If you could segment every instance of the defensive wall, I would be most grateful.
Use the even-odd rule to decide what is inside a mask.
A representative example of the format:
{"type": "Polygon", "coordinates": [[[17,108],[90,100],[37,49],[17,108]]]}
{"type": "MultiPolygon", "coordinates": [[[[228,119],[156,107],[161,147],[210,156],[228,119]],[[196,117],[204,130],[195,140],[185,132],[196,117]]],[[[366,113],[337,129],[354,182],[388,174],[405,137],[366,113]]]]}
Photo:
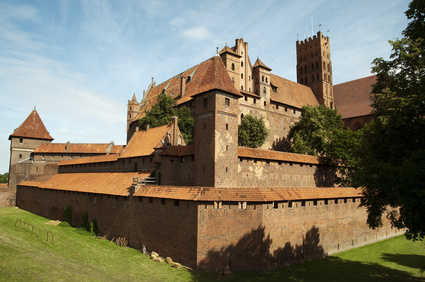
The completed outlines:
{"type": "Polygon", "coordinates": [[[122,196],[38,188],[34,186],[19,185],[17,193],[17,206],[21,208],[48,218],[63,220],[64,209],[71,204],[74,226],[80,226],[84,212],[88,212],[90,221],[96,218],[99,228],[99,232],[111,239],[115,237],[124,237],[129,240],[129,246],[138,249],[144,244],[149,251],[154,251],[196,269],[214,271],[219,267],[229,266],[233,270],[263,270],[295,262],[324,256],[401,234],[400,230],[392,229],[388,222],[384,221],[384,227],[374,230],[368,228],[366,224],[366,208],[358,208],[361,196],[351,188],[314,188],[296,189],[284,188],[276,190],[264,189],[226,189],[190,187],[147,186],[141,187],[132,195],[122,196]],[[315,199],[301,199],[313,194],[309,191],[316,191],[315,199]],[[269,201],[279,196],[281,200],[269,201]],[[294,196],[292,200],[283,200],[290,199],[291,192],[294,196]]]}

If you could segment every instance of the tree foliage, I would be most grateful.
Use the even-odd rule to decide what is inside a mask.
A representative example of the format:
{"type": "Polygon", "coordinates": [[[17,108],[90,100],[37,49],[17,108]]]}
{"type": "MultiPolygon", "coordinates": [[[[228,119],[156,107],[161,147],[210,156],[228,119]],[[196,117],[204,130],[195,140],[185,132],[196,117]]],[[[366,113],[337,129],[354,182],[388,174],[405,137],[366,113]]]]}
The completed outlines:
{"type": "Polygon", "coordinates": [[[146,111],[145,117],[139,119],[139,126],[142,130],[148,125],[151,127],[156,127],[169,124],[172,122],[172,117],[177,116],[178,118],[178,125],[186,144],[190,143],[192,140],[192,129],[194,125],[194,120],[191,116],[190,111],[187,107],[183,107],[177,108],[176,103],[172,97],[163,93],[158,95],[157,102],[152,108],[146,111]]]}
{"type": "Polygon", "coordinates": [[[291,127],[288,138],[292,145],[292,151],[296,153],[307,154],[324,157],[327,162],[334,168],[335,175],[336,183],[346,186],[351,185],[351,173],[357,162],[356,151],[360,142],[362,134],[361,130],[354,132],[350,130],[344,129],[344,125],[341,117],[335,109],[328,108],[323,105],[318,106],[303,106],[302,113],[300,120],[291,127]]]}
{"type": "Polygon", "coordinates": [[[389,42],[392,46],[392,53],[388,61],[381,58],[374,59],[372,69],[377,75],[378,80],[373,89],[373,104],[375,120],[365,128],[364,136],[359,155],[360,159],[354,179],[357,186],[363,187],[364,198],[361,204],[368,209],[368,224],[373,228],[381,226],[384,213],[390,219],[393,225],[399,228],[407,228],[407,236],[411,239],[419,239],[424,237],[425,233],[425,89],[425,25],[424,21],[425,11],[425,1],[412,0],[406,15],[411,20],[403,33],[404,38],[389,42]]]}
{"type": "Polygon", "coordinates": [[[8,182],[9,174],[10,173],[5,173],[2,175],[0,175],[0,183],[6,183],[8,182]]]}
{"type": "Polygon", "coordinates": [[[238,145],[252,148],[256,148],[261,147],[264,143],[269,134],[269,130],[266,127],[263,118],[257,118],[249,114],[241,118],[241,123],[238,128],[238,145]]]}

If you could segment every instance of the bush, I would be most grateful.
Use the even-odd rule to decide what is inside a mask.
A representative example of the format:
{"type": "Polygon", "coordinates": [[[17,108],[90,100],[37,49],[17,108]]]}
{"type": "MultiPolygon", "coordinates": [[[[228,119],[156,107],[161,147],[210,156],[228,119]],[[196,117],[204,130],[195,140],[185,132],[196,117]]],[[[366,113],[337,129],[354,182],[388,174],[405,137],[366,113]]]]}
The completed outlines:
{"type": "Polygon", "coordinates": [[[86,211],[83,215],[83,217],[81,227],[87,231],[89,232],[91,231],[91,227],[88,219],[88,212],[86,211]]]}
{"type": "Polygon", "coordinates": [[[64,217],[63,221],[66,222],[68,222],[72,227],[72,209],[70,204],[69,206],[67,206],[64,212],[64,217]]]}
{"type": "Polygon", "coordinates": [[[98,227],[96,219],[94,219],[91,224],[91,233],[95,234],[97,236],[99,232],[98,229],[98,227]]]}

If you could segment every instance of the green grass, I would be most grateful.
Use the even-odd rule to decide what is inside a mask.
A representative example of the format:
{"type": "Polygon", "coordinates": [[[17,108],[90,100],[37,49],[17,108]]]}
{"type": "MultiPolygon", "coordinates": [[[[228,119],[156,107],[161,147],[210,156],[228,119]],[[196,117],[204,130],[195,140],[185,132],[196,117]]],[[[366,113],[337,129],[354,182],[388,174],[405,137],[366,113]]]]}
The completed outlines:
{"type": "MultiPolygon", "coordinates": [[[[176,269],[165,263],[161,264],[154,262],[134,249],[119,247],[107,240],[97,239],[85,231],[69,227],[46,225],[47,219],[16,208],[0,208],[0,281],[148,281],[211,281],[217,274],[191,272],[185,269],[176,269]],[[54,245],[14,225],[17,218],[54,233],[55,238],[54,245]]],[[[425,247],[424,242],[413,242],[407,240],[402,236],[394,238],[345,252],[320,260],[312,261],[283,268],[269,273],[236,273],[225,281],[425,281],[425,275],[418,272],[425,264],[425,247]]]]}

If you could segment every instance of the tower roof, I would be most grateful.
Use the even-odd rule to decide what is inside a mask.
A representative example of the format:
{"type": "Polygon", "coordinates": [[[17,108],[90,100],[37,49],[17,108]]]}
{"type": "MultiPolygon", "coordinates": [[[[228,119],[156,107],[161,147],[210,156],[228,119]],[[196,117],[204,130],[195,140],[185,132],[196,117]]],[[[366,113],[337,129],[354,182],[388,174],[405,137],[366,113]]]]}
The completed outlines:
{"type": "Polygon", "coordinates": [[[9,141],[13,137],[21,137],[37,139],[53,140],[43,123],[40,117],[35,109],[34,109],[22,124],[9,136],[9,141]]]}
{"type": "Polygon", "coordinates": [[[267,66],[266,66],[258,57],[253,67],[254,68],[258,67],[262,67],[270,71],[273,70],[267,66]]]}

